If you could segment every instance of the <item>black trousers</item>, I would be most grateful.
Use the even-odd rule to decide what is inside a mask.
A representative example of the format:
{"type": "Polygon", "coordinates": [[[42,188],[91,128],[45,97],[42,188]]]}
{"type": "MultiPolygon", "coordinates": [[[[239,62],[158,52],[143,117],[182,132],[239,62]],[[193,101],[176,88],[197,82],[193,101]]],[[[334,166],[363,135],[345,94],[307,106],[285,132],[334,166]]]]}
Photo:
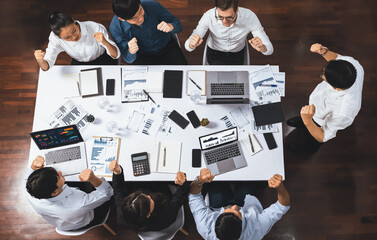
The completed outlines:
{"type": "Polygon", "coordinates": [[[135,61],[131,64],[138,65],[186,65],[188,64],[186,59],[182,52],[182,51],[177,42],[172,36],[171,38],[167,45],[161,52],[154,54],[143,54],[139,52],[137,52],[137,57],[135,61]]]}
{"type": "Polygon", "coordinates": [[[114,59],[110,56],[108,55],[106,51],[103,54],[96,59],[92,61],[88,62],[80,62],[72,58],[71,65],[118,65],[118,59],[114,59]]]}
{"type": "MultiPolygon", "coordinates": [[[[297,116],[300,120],[298,128],[302,129],[303,133],[303,139],[297,139],[295,140],[295,144],[299,145],[299,146],[308,151],[313,152],[317,151],[323,143],[317,141],[311,134],[306,127],[302,120],[301,116],[297,116]]],[[[322,127],[320,125],[313,120],[313,121],[318,127],[322,127]]]]}
{"type": "Polygon", "coordinates": [[[244,57],[246,45],[241,51],[237,52],[223,52],[212,49],[211,48],[207,46],[207,60],[210,66],[211,65],[243,65],[244,63],[244,57]]]}

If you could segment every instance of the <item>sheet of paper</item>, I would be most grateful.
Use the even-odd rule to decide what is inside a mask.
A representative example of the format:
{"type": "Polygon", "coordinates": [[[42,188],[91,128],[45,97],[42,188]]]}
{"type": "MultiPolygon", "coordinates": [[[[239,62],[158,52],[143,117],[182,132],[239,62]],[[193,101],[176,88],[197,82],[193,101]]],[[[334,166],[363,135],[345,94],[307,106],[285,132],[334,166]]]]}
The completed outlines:
{"type": "Polygon", "coordinates": [[[147,67],[123,67],[122,69],[121,67],[122,85],[122,92],[121,101],[124,102],[131,102],[144,101],[148,100],[148,96],[142,90],[146,88],[146,81],[147,67]]]}
{"type": "Polygon", "coordinates": [[[254,100],[261,101],[265,101],[272,98],[280,97],[281,95],[280,91],[278,87],[273,73],[270,66],[268,64],[267,66],[259,70],[249,73],[250,85],[250,93],[254,93],[256,95],[257,99],[252,99],[254,100]]]}
{"type": "Polygon", "coordinates": [[[188,96],[193,91],[198,91],[200,92],[202,96],[206,95],[206,71],[204,70],[191,70],[187,71],[187,86],[186,91],[188,96]],[[200,87],[201,89],[198,88],[200,87]]]}
{"type": "Polygon", "coordinates": [[[109,168],[111,161],[118,159],[118,151],[120,143],[120,138],[106,137],[93,137],[92,142],[91,157],[89,161],[89,168],[93,171],[95,175],[100,176],[112,176],[112,172],[109,168]]]}
{"type": "Polygon", "coordinates": [[[146,75],[146,91],[149,92],[154,92],[161,93],[163,90],[163,72],[147,72],[146,75]]]}
{"type": "Polygon", "coordinates": [[[89,115],[87,111],[79,105],[75,104],[73,100],[69,99],[69,100],[55,110],[46,120],[49,125],[53,128],[70,125],[76,124],[78,128],[80,131],[86,128],[89,123],[87,120],[87,116],[89,115]]]}
{"type": "Polygon", "coordinates": [[[72,97],[80,97],[81,95],[79,90],[80,74],[78,73],[72,73],[70,74],[65,74],[63,75],[63,79],[64,81],[62,86],[61,87],[62,90],[65,98],[72,97]]]}
{"type": "Polygon", "coordinates": [[[134,110],[133,114],[132,114],[128,123],[127,128],[128,129],[135,132],[138,132],[143,121],[145,116],[145,114],[141,112],[134,110]]]}
{"type": "Polygon", "coordinates": [[[80,82],[81,96],[84,96],[98,94],[98,87],[97,70],[93,70],[89,71],[84,71],[79,73],[80,75],[80,82]]]}
{"type": "Polygon", "coordinates": [[[275,79],[277,83],[279,89],[282,97],[286,96],[285,95],[285,72],[277,72],[279,73],[274,73],[275,79]]]}

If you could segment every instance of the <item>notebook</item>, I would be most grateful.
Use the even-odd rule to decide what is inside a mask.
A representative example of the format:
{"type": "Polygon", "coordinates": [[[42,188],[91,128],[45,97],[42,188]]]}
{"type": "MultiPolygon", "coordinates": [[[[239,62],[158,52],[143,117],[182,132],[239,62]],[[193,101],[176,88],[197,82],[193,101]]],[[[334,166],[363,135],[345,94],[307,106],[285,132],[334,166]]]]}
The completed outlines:
{"type": "Polygon", "coordinates": [[[164,70],[163,97],[165,98],[182,98],[182,85],[183,71],[164,70]]]}
{"type": "Polygon", "coordinates": [[[54,167],[57,171],[61,171],[64,176],[68,175],[79,174],[82,170],[87,168],[87,163],[85,145],[82,137],[79,131],[75,125],[68,126],[40,131],[29,133],[35,143],[45,156],[45,167],[54,167]]]}

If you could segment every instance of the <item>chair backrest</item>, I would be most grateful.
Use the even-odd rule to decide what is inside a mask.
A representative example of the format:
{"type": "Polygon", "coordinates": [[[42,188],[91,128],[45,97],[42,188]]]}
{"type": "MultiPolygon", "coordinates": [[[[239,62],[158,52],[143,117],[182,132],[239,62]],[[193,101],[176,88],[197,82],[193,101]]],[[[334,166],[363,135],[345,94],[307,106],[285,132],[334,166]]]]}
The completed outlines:
{"type": "Polygon", "coordinates": [[[180,42],[178,37],[177,33],[176,33],[172,35],[173,37],[177,42],[179,47],[181,48],[180,42]]]}
{"type": "Polygon", "coordinates": [[[85,233],[91,229],[96,227],[104,225],[108,218],[110,211],[110,204],[109,206],[106,215],[102,222],[96,225],[86,228],[81,228],[83,229],[69,231],[61,230],[57,228],[55,229],[57,233],[62,235],[69,236],[76,236],[81,235],[85,233]]]}
{"type": "Polygon", "coordinates": [[[142,240],[170,240],[174,237],[178,230],[182,228],[184,224],[184,207],[182,206],[179,211],[176,220],[171,225],[164,229],[160,231],[139,232],[138,235],[142,240]]]}
{"type": "MultiPolygon", "coordinates": [[[[244,57],[244,61],[243,65],[250,65],[250,59],[249,46],[248,46],[249,44],[246,38],[245,51],[244,57]]],[[[209,34],[209,35],[206,42],[203,55],[203,65],[209,65],[208,61],[207,60],[207,54],[208,42],[211,37],[211,34],[209,34]]]]}

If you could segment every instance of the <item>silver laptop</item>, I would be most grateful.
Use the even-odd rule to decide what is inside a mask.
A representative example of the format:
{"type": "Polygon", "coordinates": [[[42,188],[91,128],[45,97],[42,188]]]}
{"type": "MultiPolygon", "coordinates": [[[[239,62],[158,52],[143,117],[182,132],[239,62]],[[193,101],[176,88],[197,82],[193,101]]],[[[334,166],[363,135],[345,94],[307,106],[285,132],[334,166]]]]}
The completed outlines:
{"type": "Polygon", "coordinates": [[[248,71],[231,71],[233,72],[225,71],[207,71],[206,74],[207,74],[206,87],[207,104],[246,104],[250,102],[249,97],[249,81],[248,77],[249,75],[248,71]]]}
{"type": "Polygon", "coordinates": [[[75,124],[74,125],[34,132],[30,133],[32,138],[38,147],[44,155],[45,159],[45,166],[54,167],[58,171],[62,171],[63,176],[76,174],[80,173],[83,169],[87,168],[87,162],[86,155],[85,144],[81,135],[75,124]]]}
{"type": "Polygon", "coordinates": [[[220,174],[240,168],[247,166],[247,162],[242,153],[241,148],[238,141],[238,134],[237,127],[236,127],[218,132],[211,134],[199,137],[199,140],[201,148],[207,168],[211,171],[211,174],[220,174]]]}

